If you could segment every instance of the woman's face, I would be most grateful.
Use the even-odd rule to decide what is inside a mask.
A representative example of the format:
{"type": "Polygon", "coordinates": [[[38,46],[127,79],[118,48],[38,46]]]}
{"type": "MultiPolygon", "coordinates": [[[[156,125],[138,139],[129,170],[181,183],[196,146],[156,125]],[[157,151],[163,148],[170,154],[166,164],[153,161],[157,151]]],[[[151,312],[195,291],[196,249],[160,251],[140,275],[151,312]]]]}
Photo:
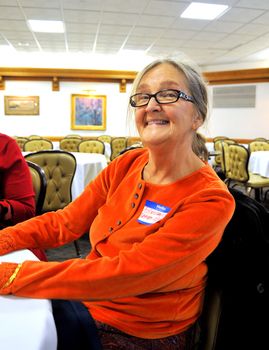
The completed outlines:
{"type": "MultiPolygon", "coordinates": [[[[194,104],[188,101],[181,99],[174,103],[168,104],[159,104],[153,96],[147,106],[137,107],[135,113],[135,117],[136,125],[142,141],[144,145],[159,145],[167,142],[174,143],[174,147],[178,143],[182,143],[189,142],[191,146],[193,133],[202,123],[202,119],[198,115],[197,111],[194,104]]],[[[186,82],[185,76],[172,65],[168,63],[163,63],[153,68],[142,77],[137,89],[137,93],[146,93],[153,94],[164,89],[174,89],[184,91],[187,95],[191,95],[186,82]]]]}

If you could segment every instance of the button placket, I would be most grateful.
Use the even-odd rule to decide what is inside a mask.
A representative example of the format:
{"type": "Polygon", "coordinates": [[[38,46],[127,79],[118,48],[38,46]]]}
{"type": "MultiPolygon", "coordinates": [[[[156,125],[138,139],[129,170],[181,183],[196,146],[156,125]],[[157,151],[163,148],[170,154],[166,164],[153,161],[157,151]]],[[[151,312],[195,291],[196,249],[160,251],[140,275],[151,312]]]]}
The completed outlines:
{"type": "MultiPolygon", "coordinates": [[[[138,190],[134,193],[133,198],[136,200],[138,200],[140,196],[139,192],[142,190],[143,186],[143,184],[142,183],[138,183],[137,188],[138,190]]],[[[134,209],[137,205],[137,203],[133,201],[131,203],[131,208],[134,209]]]]}

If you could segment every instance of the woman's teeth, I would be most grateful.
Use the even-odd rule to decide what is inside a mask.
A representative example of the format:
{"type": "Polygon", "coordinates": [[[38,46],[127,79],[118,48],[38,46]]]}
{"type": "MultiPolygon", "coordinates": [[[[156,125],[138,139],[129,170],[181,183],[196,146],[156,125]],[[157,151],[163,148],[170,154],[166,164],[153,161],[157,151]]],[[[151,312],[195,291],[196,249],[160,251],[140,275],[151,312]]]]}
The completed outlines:
{"type": "Polygon", "coordinates": [[[148,121],[147,124],[147,125],[151,125],[155,124],[162,125],[170,123],[166,120],[150,120],[152,121],[148,121]]]}

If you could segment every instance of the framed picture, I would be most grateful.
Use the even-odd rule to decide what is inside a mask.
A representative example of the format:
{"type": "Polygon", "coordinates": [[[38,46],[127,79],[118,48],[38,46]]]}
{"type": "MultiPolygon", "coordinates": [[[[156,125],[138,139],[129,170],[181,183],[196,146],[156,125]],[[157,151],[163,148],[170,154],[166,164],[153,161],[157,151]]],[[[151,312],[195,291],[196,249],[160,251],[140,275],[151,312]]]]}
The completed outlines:
{"type": "Polygon", "coordinates": [[[39,115],[39,96],[4,96],[5,114],[6,115],[39,115]]]}
{"type": "Polygon", "coordinates": [[[102,95],[77,95],[73,94],[71,97],[71,129],[78,130],[106,130],[106,96],[102,95]]]}

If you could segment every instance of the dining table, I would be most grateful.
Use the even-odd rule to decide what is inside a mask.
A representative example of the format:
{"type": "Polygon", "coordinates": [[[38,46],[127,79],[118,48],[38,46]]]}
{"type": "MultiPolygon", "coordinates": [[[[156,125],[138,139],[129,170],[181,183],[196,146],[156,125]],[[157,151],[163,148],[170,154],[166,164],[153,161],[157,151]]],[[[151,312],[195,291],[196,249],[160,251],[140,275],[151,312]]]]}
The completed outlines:
{"type": "Polygon", "coordinates": [[[261,175],[261,176],[269,178],[269,151],[253,151],[255,152],[251,152],[248,165],[249,171],[255,174],[261,175]]]}
{"type": "MultiPolygon", "coordinates": [[[[106,142],[104,142],[105,148],[104,154],[105,154],[107,161],[109,161],[111,156],[111,147],[110,143],[106,142]]],[[[52,142],[53,144],[53,149],[56,150],[60,150],[60,145],[59,141],[54,141],[52,142]]]]}
{"type": "MultiPolygon", "coordinates": [[[[47,299],[36,299],[19,297],[11,295],[7,295],[3,296],[0,296],[0,349],[7,350],[16,350],[20,349],[27,350],[57,350],[57,333],[52,311],[51,301],[47,299]]],[[[39,260],[31,251],[25,249],[12,252],[6,255],[0,256],[0,262],[13,262],[20,263],[26,260],[39,260]]]]}
{"type": "Polygon", "coordinates": [[[74,177],[71,190],[72,194],[72,201],[79,196],[89,182],[93,180],[107,165],[107,160],[104,154],[92,153],[74,152],[70,152],[75,156],[77,163],[76,171],[74,177]]]}

